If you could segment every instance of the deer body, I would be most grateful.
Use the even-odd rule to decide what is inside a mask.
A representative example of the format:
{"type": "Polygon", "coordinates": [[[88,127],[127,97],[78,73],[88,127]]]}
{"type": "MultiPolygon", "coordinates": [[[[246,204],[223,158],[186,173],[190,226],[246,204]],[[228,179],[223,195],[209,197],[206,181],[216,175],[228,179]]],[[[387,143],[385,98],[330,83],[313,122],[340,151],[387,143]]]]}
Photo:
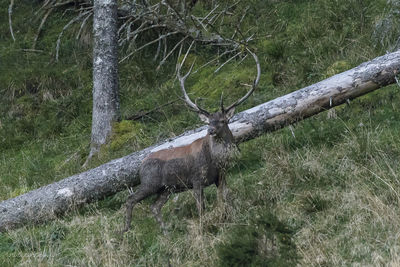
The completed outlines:
{"type": "MultiPolygon", "coordinates": [[[[236,153],[237,147],[234,142],[233,136],[227,124],[222,123],[221,129],[213,134],[208,133],[205,137],[199,139],[188,145],[169,149],[164,149],[153,153],[144,159],[139,172],[141,183],[147,183],[152,184],[156,183],[164,189],[168,188],[172,190],[182,191],[193,187],[194,184],[200,184],[205,187],[214,184],[219,185],[219,177],[231,162],[233,157],[236,153]],[[158,173],[153,173],[152,168],[156,168],[158,173]],[[155,174],[155,176],[151,176],[147,173],[155,174]]],[[[218,120],[221,115],[215,116],[218,120]]],[[[213,131],[210,127],[209,132],[213,131]]]]}
{"type": "Polygon", "coordinates": [[[160,224],[165,234],[165,227],[161,215],[161,209],[171,193],[181,192],[189,189],[193,189],[197,207],[201,216],[204,206],[203,188],[210,185],[215,184],[218,188],[218,198],[222,200],[226,199],[226,189],[225,172],[231,163],[233,158],[238,150],[228,124],[234,113],[235,107],[248,98],[255,89],[260,77],[260,68],[257,56],[250,51],[253,56],[257,65],[257,76],[250,91],[243,97],[225,109],[221,100],[221,110],[211,114],[191,101],[184,87],[184,82],[191,70],[183,77],[180,74],[180,66],[178,69],[178,76],[185,101],[199,116],[204,122],[208,124],[208,132],[206,136],[197,140],[190,144],[185,146],[168,149],[164,149],[150,154],[143,161],[139,171],[140,180],[140,184],[136,191],[129,196],[126,205],[127,211],[126,224],[123,232],[128,231],[131,223],[132,214],[132,210],[135,204],[152,195],[158,196],[151,208],[157,220],[160,224]]]}
{"type": "Polygon", "coordinates": [[[193,184],[200,184],[203,186],[208,186],[212,184],[218,184],[219,176],[220,172],[218,163],[215,159],[219,158],[221,162],[225,162],[225,158],[230,154],[234,147],[233,145],[229,145],[219,142],[209,135],[206,136],[188,145],[171,149],[166,149],[150,154],[143,162],[140,168],[139,174],[141,180],[141,184],[148,184],[153,187],[156,183],[159,190],[182,191],[193,188],[193,184]]]}

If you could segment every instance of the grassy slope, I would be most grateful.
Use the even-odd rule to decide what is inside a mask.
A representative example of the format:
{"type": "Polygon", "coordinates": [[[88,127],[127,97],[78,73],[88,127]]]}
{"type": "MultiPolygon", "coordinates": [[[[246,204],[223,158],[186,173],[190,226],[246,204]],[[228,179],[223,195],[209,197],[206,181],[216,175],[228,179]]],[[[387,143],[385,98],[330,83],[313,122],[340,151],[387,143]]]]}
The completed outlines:
{"type": "MultiPolygon", "coordinates": [[[[342,106],[299,123],[291,130],[287,128],[241,145],[242,154],[236,165],[229,173],[228,182],[231,189],[231,199],[225,207],[216,206],[215,187],[206,188],[207,210],[199,219],[191,192],[181,193],[177,199],[169,201],[163,210],[165,219],[170,225],[170,235],[164,237],[149,210],[148,200],[135,207],[133,227],[124,241],[117,240],[112,232],[121,227],[124,215],[122,207],[127,191],[72,212],[64,218],[38,226],[29,226],[0,236],[0,266],[31,265],[56,266],[71,265],[86,266],[163,265],[184,266],[217,265],[221,266],[264,265],[344,265],[358,263],[362,265],[395,264],[400,262],[398,236],[400,232],[399,166],[400,148],[398,137],[400,98],[394,85],[342,106]]],[[[87,154],[90,133],[91,77],[90,26],[78,41],[73,41],[79,27],[71,29],[63,38],[60,61],[54,63],[54,49],[57,36],[72,14],[55,13],[50,16],[37,45],[42,53],[22,52],[22,48],[30,48],[40,20],[29,23],[36,6],[25,0],[15,5],[13,25],[17,41],[13,42],[8,31],[7,2],[3,1],[0,5],[3,14],[0,18],[0,115],[0,200],[9,198],[78,172],[87,154]]],[[[384,11],[386,1],[329,0],[309,1],[253,1],[245,25],[260,37],[255,44],[264,70],[259,91],[241,109],[246,108],[310,84],[384,53],[385,47],[374,47],[373,27],[384,11]]],[[[115,135],[94,165],[125,154],[193,127],[199,121],[180,103],[176,103],[140,122],[123,122],[115,126],[115,135]]],[[[169,75],[169,66],[156,74],[144,53],[121,67],[122,113],[126,116],[176,98],[179,92],[169,75]]],[[[228,93],[234,97],[241,94],[237,81],[247,77],[252,67],[250,61],[245,68],[231,65],[210,80],[212,69],[206,69],[189,82],[190,88],[199,95],[210,95],[207,105],[214,106],[221,91],[211,88],[235,89],[228,93]]]]}

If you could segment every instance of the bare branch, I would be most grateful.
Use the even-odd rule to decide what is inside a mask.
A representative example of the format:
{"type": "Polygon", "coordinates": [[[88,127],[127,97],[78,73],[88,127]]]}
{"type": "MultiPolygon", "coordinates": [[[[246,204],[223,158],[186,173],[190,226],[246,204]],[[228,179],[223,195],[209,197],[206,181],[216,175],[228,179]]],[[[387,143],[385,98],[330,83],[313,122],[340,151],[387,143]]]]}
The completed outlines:
{"type": "Polygon", "coordinates": [[[133,115],[126,118],[126,120],[137,120],[142,118],[164,107],[171,105],[176,102],[180,100],[180,98],[173,100],[166,103],[160,105],[148,111],[145,111],[139,112],[133,115]]]}
{"type": "Polygon", "coordinates": [[[160,62],[157,68],[157,70],[165,63],[167,58],[176,50],[179,46],[180,45],[189,37],[187,36],[186,36],[180,40],[170,51],[160,62]]]}
{"type": "Polygon", "coordinates": [[[67,1],[59,3],[54,4],[49,7],[44,7],[45,9],[48,8],[50,9],[63,6],[76,2],[73,0],[69,0],[71,1],[67,1]]]}
{"type": "Polygon", "coordinates": [[[246,59],[248,55],[247,54],[236,64],[239,65],[246,59]]]}
{"type": "Polygon", "coordinates": [[[43,53],[43,50],[31,49],[21,49],[21,51],[26,52],[43,53]]]}
{"type": "Polygon", "coordinates": [[[184,23],[185,21],[180,14],[173,6],[168,3],[168,0],[163,0],[160,2],[172,10],[177,16],[181,23],[184,23]]]}
{"type": "Polygon", "coordinates": [[[207,32],[208,32],[207,28],[206,27],[202,22],[204,21],[202,20],[201,20],[195,16],[192,15],[191,17],[193,21],[194,20],[196,22],[198,22],[203,29],[207,32]]]}
{"type": "Polygon", "coordinates": [[[48,6],[51,1],[55,1],[54,2],[57,0],[45,0],[45,1],[41,7],[35,12],[35,16],[36,15],[48,6]]]}
{"type": "Polygon", "coordinates": [[[227,54],[232,53],[236,51],[236,49],[232,49],[234,50],[228,50],[219,55],[213,59],[209,61],[201,66],[196,70],[192,73],[196,73],[203,68],[207,66],[213,62],[216,61],[222,57],[227,54]]]}
{"type": "Polygon", "coordinates": [[[244,19],[247,14],[247,12],[249,8],[250,7],[247,7],[244,12],[241,18],[236,26],[235,32],[234,33],[231,37],[231,39],[234,39],[235,38],[237,33],[239,32],[241,35],[240,26],[244,19]]]}
{"type": "Polygon", "coordinates": [[[12,38],[15,43],[16,40],[13,32],[12,23],[12,14],[13,10],[14,0],[11,0],[8,10],[9,20],[9,27],[11,35],[12,38]]]}
{"type": "Polygon", "coordinates": [[[164,45],[163,58],[164,58],[167,53],[168,49],[168,44],[166,38],[163,39],[164,45]]]}
{"type": "Polygon", "coordinates": [[[38,38],[44,25],[46,20],[47,20],[47,18],[53,10],[51,7],[45,14],[41,21],[41,22],[38,28],[37,33],[35,37],[32,45],[32,49],[35,49],[38,38]]]}
{"type": "Polygon", "coordinates": [[[92,11],[85,11],[87,12],[83,12],[68,22],[63,28],[58,37],[56,45],[56,61],[58,61],[59,55],[59,50],[62,36],[65,31],[66,30],[74,23],[81,19],[83,17],[91,12],[92,11]]]}
{"type": "Polygon", "coordinates": [[[202,22],[207,19],[208,19],[208,18],[211,14],[215,12],[219,6],[218,4],[202,19],[202,22]]]}
{"type": "Polygon", "coordinates": [[[117,32],[118,35],[120,35],[121,31],[126,28],[128,24],[132,21],[133,18],[131,17],[129,17],[119,28],[117,32]]]}
{"type": "Polygon", "coordinates": [[[77,34],[76,38],[78,41],[80,34],[81,36],[81,33],[83,29],[86,24],[87,20],[91,17],[92,13],[89,13],[84,19],[81,24],[80,28],[77,34]]]}
{"type": "Polygon", "coordinates": [[[135,53],[144,48],[162,39],[171,35],[177,34],[179,32],[177,31],[173,32],[170,32],[166,34],[162,35],[158,38],[147,43],[139,48],[136,49],[132,52],[119,61],[119,63],[121,63],[130,57],[135,53]]]}
{"type": "MultiPolygon", "coordinates": [[[[190,11],[194,6],[187,5],[183,5],[181,0],[173,2],[166,0],[154,1],[153,4],[146,0],[141,1],[127,1],[120,4],[118,11],[119,18],[122,22],[118,30],[119,41],[118,42],[119,46],[126,45],[125,54],[119,62],[120,63],[124,62],[134,54],[145,48],[158,42],[153,59],[160,60],[157,69],[161,67],[172,54],[176,52],[179,46],[190,40],[203,45],[208,45],[220,47],[222,55],[231,54],[229,59],[219,67],[216,71],[242,54],[240,50],[241,45],[246,48],[251,38],[245,38],[239,28],[246,15],[248,8],[244,10],[244,14],[240,17],[238,26],[232,36],[225,37],[219,32],[224,16],[230,16],[234,13],[230,12],[240,1],[237,0],[226,5],[214,4],[204,16],[193,16],[190,11]],[[154,32],[158,34],[156,38],[149,41],[148,36],[153,36],[154,32]],[[171,45],[169,41],[173,35],[173,44],[171,45]],[[146,35],[144,34],[150,31],[152,34],[146,35]],[[233,40],[239,37],[242,40],[233,40]]],[[[82,20],[76,39],[79,38],[84,27],[93,12],[91,7],[92,3],[88,0],[77,0],[80,5],[75,10],[80,13],[65,25],[63,29],[58,36],[56,48],[56,60],[58,60],[61,41],[63,34],[71,25],[77,21],[82,20]]],[[[41,8],[50,10],[56,7],[64,7],[73,2],[70,0],[46,0],[41,8]]],[[[46,13],[40,26],[33,45],[35,45],[42,27],[49,13],[46,13]]],[[[215,61],[213,60],[207,64],[203,65],[200,69],[215,61]]]]}
{"type": "MultiPolygon", "coordinates": [[[[157,61],[155,60],[157,59],[159,55],[161,50],[162,42],[163,39],[159,39],[157,49],[153,59],[153,61],[157,61]]],[[[164,39],[165,41],[165,38],[164,39]]]]}
{"type": "Polygon", "coordinates": [[[217,68],[214,72],[215,73],[216,73],[225,65],[235,58],[241,54],[243,53],[241,52],[240,52],[236,54],[227,60],[217,68]]]}
{"type": "Polygon", "coordinates": [[[151,29],[158,28],[164,28],[169,27],[165,24],[154,24],[156,25],[152,25],[148,27],[139,29],[139,28],[131,33],[131,35],[136,35],[140,33],[151,29]]]}
{"type": "MultiPolygon", "coordinates": [[[[123,15],[124,19],[133,20],[131,24],[123,23],[119,30],[119,34],[126,30],[127,38],[120,38],[119,44],[121,45],[129,41],[131,35],[136,37],[145,32],[153,30],[157,28],[164,28],[162,32],[178,32],[177,34],[181,35],[182,39],[178,41],[178,45],[185,40],[194,40],[199,43],[208,44],[229,48],[237,44],[229,40],[214,32],[203,34],[200,32],[210,32],[209,25],[225,14],[231,14],[227,10],[237,5],[238,1],[225,8],[220,8],[220,5],[216,5],[203,17],[194,16],[185,10],[180,11],[168,1],[162,0],[157,4],[150,6],[144,3],[125,4],[121,8],[123,15]],[[136,26],[136,30],[132,32],[130,25],[138,23],[136,22],[141,22],[140,26],[136,26]],[[165,6],[167,10],[159,8],[165,6]]],[[[171,55],[177,48],[176,44],[172,50],[168,51],[168,47],[164,46],[164,54],[159,66],[163,65],[165,59],[171,55]]],[[[136,49],[119,62],[122,62],[146,46],[160,40],[156,39],[145,44],[140,48],[136,49]]],[[[164,42],[168,39],[163,36],[159,36],[164,42]]]]}

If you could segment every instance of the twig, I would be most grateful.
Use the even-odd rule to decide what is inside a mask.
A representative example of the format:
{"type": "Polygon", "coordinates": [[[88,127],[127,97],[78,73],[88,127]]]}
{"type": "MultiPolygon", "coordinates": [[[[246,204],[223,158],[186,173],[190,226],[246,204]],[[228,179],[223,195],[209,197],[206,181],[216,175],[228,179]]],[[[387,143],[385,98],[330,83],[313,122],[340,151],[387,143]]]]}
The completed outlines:
{"type": "Polygon", "coordinates": [[[38,28],[37,33],[35,37],[32,45],[32,49],[35,49],[36,44],[39,36],[47,18],[53,10],[53,8],[50,8],[45,14],[41,21],[41,22],[38,28]]]}
{"type": "Polygon", "coordinates": [[[249,9],[249,7],[247,7],[244,12],[241,18],[236,26],[235,32],[234,33],[231,38],[232,39],[234,39],[235,38],[237,33],[239,32],[241,35],[240,26],[244,19],[247,14],[247,12],[249,9]]]}
{"type": "Polygon", "coordinates": [[[168,3],[168,0],[164,0],[160,2],[172,10],[177,16],[181,23],[185,23],[185,21],[177,10],[172,6],[168,3]]]}
{"type": "MultiPolygon", "coordinates": [[[[120,27],[117,32],[117,35],[120,35],[121,31],[125,28],[126,28],[126,27],[132,19],[132,17],[129,17],[120,27]]],[[[119,19],[121,19],[120,16],[119,19]]]]}
{"type": "Polygon", "coordinates": [[[155,28],[164,27],[164,28],[168,26],[165,24],[154,24],[156,25],[152,25],[148,27],[140,29],[138,29],[132,32],[131,35],[140,33],[141,32],[155,28]]]}
{"type": "Polygon", "coordinates": [[[164,41],[164,45],[163,58],[164,58],[167,53],[168,49],[167,41],[165,37],[163,40],[164,41]]]}
{"type": "Polygon", "coordinates": [[[13,8],[14,0],[11,0],[8,10],[9,20],[9,27],[12,38],[15,43],[16,40],[13,32],[12,23],[12,16],[13,8]]]}
{"type": "Polygon", "coordinates": [[[21,51],[26,52],[43,53],[43,50],[31,49],[21,49],[21,51]]]}
{"type": "Polygon", "coordinates": [[[207,33],[208,31],[207,29],[200,19],[193,15],[192,14],[191,19],[193,22],[196,28],[200,28],[196,25],[196,21],[207,33]]]}
{"type": "MultiPolygon", "coordinates": [[[[53,8],[59,7],[70,4],[76,2],[74,1],[64,1],[66,2],[58,3],[54,4],[49,7],[47,7],[48,8],[52,9],[53,8]]],[[[45,10],[46,8],[45,6],[45,10]]]]}
{"type": "Polygon", "coordinates": [[[158,45],[155,55],[153,59],[153,61],[156,61],[160,53],[161,48],[162,44],[162,40],[164,39],[159,39],[158,44],[158,45]]]}
{"type": "Polygon", "coordinates": [[[127,27],[127,35],[126,33],[127,37],[127,41],[129,41],[132,35],[131,33],[131,29],[133,24],[133,22],[130,22],[127,27]]]}
{"type": "Polygon", "coordinates": [[[248,55],[246,54],[241,60],[239,63],[236,64],[239,65],[246,59],[248,55]]]}
{"type": "Polygon", "coordinates": [[[46,0],[41,7],[37,10],[36,11],[34,14],[35,16],[41,12],[41,10],[46,8],[46,6],[52,1],[50,0],[46,0]]]}
{"type": "Polygon", "coordinates": [[[90,14],[86,16],[86,17],[82,22],[79,30],[76,37],[76,40],[78,40],[80,35],[81,35],[81,33],[83,29],[86,24],[86,23],[89,18],[93,13],[88,13],[90,14]]]}
{"type": "Polygon", "coordinates": [[[215,73],[216,73],[225,65],[238,56],[243,52],[240,52],[236,54],[227,60],[218,67],[214,72],[215,73]]]}
{"type": "Polygon", "coordinates": [[[220,55],[216,57],[208,62],[204,64],[194,71],[193,74],[197,73],[198,71],[207,66],[213,62],[217,60],[223,56],[229,53],[236,51],[236,49],[232,49],[234,50],[229,50],[224,52],[220,55]]]}
{"type": "Polygon", "coordinates": [[[145,112],[146,111],[139,112],[133,115],[126,118],[126,120],[137,120],[142,118],[164,107],[172,104],[180,100],[180,98],[173,100],[158,106],[150,110],[145,112]]]}
{"type": "Polygon", "coordinates": [[[180,44],[188,38],[188,36],[186,36],[180,40],[170,51],[160,62],[156,69],[157,70],[165,63],[167,58],[177,49],[180,44]]]}
{"type": "Polygon", "coordinates": [[[193,15],[190,16],[193,22],[197,21],[206,32],[208,32],[207,28],[206,27],[203,23],[219,6],[220,5],[216,5],[205,17],[201,18],[199,18],[193,15]]]}
{"type": "MultiPolygon", "coordinates": [[[[120,30],[122,31],[124,26],[126,29],[126,38],[122,39],[121,37],[119,40],[119,45],[122,46],[125,42],[129,41],[132,35],[134,35],[134,39],[133,40],[129,46],[130,48],[133,42],[134,43],[136,39],[137,35],[132,34],[131,32],[131,28],[132,24],[133,24],[138,20],[133,20],[135,21],[132,21],[128,24],[123,24],[118,32],[118,36],[120,30]],[[129,26],[126,26],[127,25],[129,26]]],[[[148,23],[146,21],[142,23],[136,30],[137,31],[144,28],[143,27],[148,23]]]]}
{"type": "MultiPolygon", "coordinates": [[[[183,65],[184,61],[185,62],[188,55],[192,47],[195,42],[196,41],[192,41],[192,42],[189,47],[186,53],[185,54],[184,59],[183,57],[182,63],[179,64],[182,65],[183,65]]],[[[191,70],[192,68],[194,63],[193,61],[192,65],[191,70]]],[[[190,69],[189,74],[191,71],[190,69]]]]}
{"type": "Polygon", "coordinates": [[[88,14],[88,13],[92,11],[87,11],[80,14],[68,22],[63,28],[58,37],[56,45],[56,62],[58,62],[59,54],[59,50],[60,46],[61,38],[65,30],[69,28],[72,24],[79,20],[84,16],[88,14]]]}
{"type": "Polygon", "coordinates": [[[172,35],[179,33],[179,31],[173,31],[175,32],[170,32],[166,34],[162,35],[158,38],[154,40],[149,42],[142,46],[136,49],[132,52],[119,61],[119,63],[121,63],[130,57],[135,53],[144,48],[154,43],[159,41],[159,40],[169,36],[172,35]]]}
{"type": "Polygon", "coordinates": [[[202,22],[210,16],[219,6],[219,4],[217,4],[203,19],[200,21],[202,22]]]}

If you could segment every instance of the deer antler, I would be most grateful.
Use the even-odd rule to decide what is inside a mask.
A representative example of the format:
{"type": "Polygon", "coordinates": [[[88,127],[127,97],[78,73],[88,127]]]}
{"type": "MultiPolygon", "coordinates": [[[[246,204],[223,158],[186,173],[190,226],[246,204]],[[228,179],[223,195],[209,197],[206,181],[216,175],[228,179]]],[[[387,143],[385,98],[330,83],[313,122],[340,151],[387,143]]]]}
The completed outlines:
{"type": "Polygon", "coordinates": [[[223,92],[221,93],[220,102],[220,107],[222,112],[225,112],[225,109],[223,103],[223,92]]]}
{"type": "Polygon", "coordinates": [[[184,100],[188,106],[189,106],[195,111],[199,113],[201,113],[205,115],[210,115],[210,113],[204,109],[200,107],[196,104],[191,101],[187,93],[186,92],[185,86],[184,84],[186,79],[190,74],[193,68],[194,64],[194,61],[190,68],[188,72],[183,76],[181,76],[180,69],[181,71],[181,67],[184,62],[186,58],[187,54],[186,54],[181,64],[179,62],[177,65],[177,76],[179,80],[181,89],[184,96],[184,100]]]}
{"type": "Polygon", "coordinates": [[[253,93],[257,86],[259,82],[261,73],[261,69],[259,61],[257,55],[250,50],[251,49],[246,48],[246,49],[253,57],[256,63],[257,73],[257,75],[254,81],[253,82],[252,88],[247,92],[245,96],[244,96],[240,99],[232,104],[227,108],[226,107],[225,112],[227,112],[233,108],[239,105],[243,102],[253,93]]]}

